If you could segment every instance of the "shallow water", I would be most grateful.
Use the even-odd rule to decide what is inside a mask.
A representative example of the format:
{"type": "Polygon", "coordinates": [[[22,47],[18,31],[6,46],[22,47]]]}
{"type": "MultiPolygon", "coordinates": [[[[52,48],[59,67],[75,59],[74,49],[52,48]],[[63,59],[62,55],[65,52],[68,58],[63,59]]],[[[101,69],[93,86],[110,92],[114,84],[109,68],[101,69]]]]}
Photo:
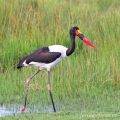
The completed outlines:
{"type": "Polygon", "coordinates": [[[14,106],[8,105],[3,105],[1,106],[0,107],[0,117],[11,115],[19,114],[20,113],[19,109],[14,106]]]}
{"type": "Polygon", "coordinates": [[[6,111],[5,109],[1,109],[0,107],[0,117],[6,116],[10,115],[15,114],[15,113],[11,111],[6,111]]]}
{"type": "MultiPolygon", "coordinates": [[[[50,104],[42,104],[38,103],[40,104],[31,104],[31,105],[29,104],[26,108],[24,112],[27,113],[50,113],[54,112],[51,102],[50,104]]],[[[11,104],[4,104],[0,106],[0,117],[2,117],[12,115],[20,114],[21,109],[23,106],[24,105],[15,104],[17,105],[11,104]]],[[[56,107],[56,111],[72,110],[76,110],[79,109],[84,110],[83,105],[79,104],[75,104],[73,101],[73,104],[65,103],[59,103],[55,105],[56,107]]]]}
{"type": "MultiPolygon", "coordinates": [[[[3,105],[1,106],[0,107],[0,117],[2,117],[12,115],[19,114],[20,112],[21,106],[9,105],[3,105]]],[[[28,110],[27,108],[25,112],[28,112],[28,110]]]]}
{"type": "MultiPolygon", "coordinates": [[[[20,111],[22,107],[22,105],[3,105],[1,106],[0,107],[0,117],[8,116],[13,115],[20,114],[20,111]]],[[[31,109],[27,108],[25,109],[25,113],[32,112],[39,113],[41,110],[44,114],[46,112],[50,113],[53,112],[53,108],[49,106],[46,108],[41,107],[41,109],[39,109],[35,106],[31,109]]]]}

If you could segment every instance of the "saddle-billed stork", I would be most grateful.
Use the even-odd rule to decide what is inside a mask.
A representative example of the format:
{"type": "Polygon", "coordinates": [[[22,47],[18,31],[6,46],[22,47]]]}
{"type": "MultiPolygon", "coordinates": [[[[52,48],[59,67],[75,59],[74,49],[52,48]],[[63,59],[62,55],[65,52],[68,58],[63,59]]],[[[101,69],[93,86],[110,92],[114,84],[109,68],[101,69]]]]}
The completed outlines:
{"type": "Polygon", "coordinates": [[[39,67],[38,71],[36,72],[30,77],[26,80],[26,94],[23,108],[22,106],[21,112],[25,112],[24,111],[26,107],[27,96],[28,92],[28,88],[30,80],[38,73],[42,70],[45,69],[47,69],[48,73],[48,79],[47,88],[50,94],[50,96],[52,103],[54,111],[55,113],[56,111],[52,95],[51,91],[50,82],[50,69],[58,64],[62,59],[63,58],[64,58],[70,55],[74,52],[75,48],[75,37],[77,36],[84,42],[90,46],[94,48],[94,46],[80,31],[78,27],[75,26],[71,28],[70,31],[71,46],[68,48],[61,45],[53,45],[40,48],[35,51],[29,55],[24,57],[24,58],[21,59],[17,66],[18,69],[23,67],[26,66],[31,66],[31,65],[39,67]]]}

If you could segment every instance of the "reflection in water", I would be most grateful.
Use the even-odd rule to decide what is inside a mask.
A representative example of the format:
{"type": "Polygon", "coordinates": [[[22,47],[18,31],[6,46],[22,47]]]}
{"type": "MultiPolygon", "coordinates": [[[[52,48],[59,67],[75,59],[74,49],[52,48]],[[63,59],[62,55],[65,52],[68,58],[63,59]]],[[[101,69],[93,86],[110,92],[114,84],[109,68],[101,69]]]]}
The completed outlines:
{"type": "Polygon", "coordinates": [[[0,106],[0,117],[11,115],[19,114],[20,112],[20,106],[16,107],[17,106],[7,105],[4,105],[0,106]]]}
{"type": "Polygon", "coordinates": [[[18,109],[15,109],[13,106],[12,109],[10,105],[5,106],[7,105],[2,105],[4,106],[0,106],[0,117],[11,115],[17,114],[20,113],[18,109]]]}
{"type": "MultiPolygon", "coordinates": [[[[20,114],[20,111],[22,107],[22,104],[21,106],[19,105],[3,105],[1,106],[0,107],[0,117],[2,117],[12,115],[20,114]]],[[[36,108],[39,106],[36,107],[35,105],[31,108],[33,109],[26,108],[25,112],[27,113],[28,112],[32,112],[39,113],[41,110],[43,113],[48,112],[46,113],[50,112],[49,113],[53,112],[53,111],[52,107],[48,106],[47,108],[43,108],[41,105],[41,109],[36,108]]]]}
{"type": "MultiPolygon", "coordinates": [[[[4,110],[0,110],[0,117],[10,115],[15,114],[13,112],[4,110]]],[[[1,109],[1,108],[0,107],[0,109],[1,109]]]]}

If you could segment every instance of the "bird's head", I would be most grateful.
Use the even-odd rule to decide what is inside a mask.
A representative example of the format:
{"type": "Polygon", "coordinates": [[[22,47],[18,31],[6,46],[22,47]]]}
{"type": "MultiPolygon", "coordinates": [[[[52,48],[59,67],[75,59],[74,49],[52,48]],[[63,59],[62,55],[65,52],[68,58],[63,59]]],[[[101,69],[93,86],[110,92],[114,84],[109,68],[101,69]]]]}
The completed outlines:
{"type": "Polygon", "coordinates": [[[76,36],[77,36],[84,42],[90,46],[94,48],[95,46],[83,35],[77,26],[75,26],[70,29],[70,34],[76,36]]]}

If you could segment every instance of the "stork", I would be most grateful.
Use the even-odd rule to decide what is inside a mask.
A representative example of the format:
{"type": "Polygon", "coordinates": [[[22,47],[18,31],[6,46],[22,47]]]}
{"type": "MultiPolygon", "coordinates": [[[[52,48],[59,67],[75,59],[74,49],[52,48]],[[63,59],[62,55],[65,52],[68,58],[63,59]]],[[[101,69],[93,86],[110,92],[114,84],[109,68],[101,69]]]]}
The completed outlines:
{"type": "Polygon", "coordinates": [[[17,66],[18,70],[19,69],[25,66],[37,66],[39,68],[38,71],[37,71],[31,76],[26,80],[26,90],[27,90],[25,98],[24,105],[21,110],[21,112],[24,112],[26,108],[27,96],[28,92],[28,88],[30,80],[38,73],[42,70],[45,69],[47,70],[48,74],[48,79],[47,88],[50,94],[50,96],[53,107],[55,113],[56,111],[52,95],[50,83],[50,69],[57,65],[62,59],[63,58],[64,58],[71,55],[74,52],[75,48],[75,37],[77,36],[84,42],[90,46],[94,48],[95,47],[81,32],[78,27],[75,26],[71,28],[70,31],[71,46],[68,48],[64,46],[60,45],[52,45],[43,47],[36,50],[32,53],[28,55],[21,59],[17,66]]]}

